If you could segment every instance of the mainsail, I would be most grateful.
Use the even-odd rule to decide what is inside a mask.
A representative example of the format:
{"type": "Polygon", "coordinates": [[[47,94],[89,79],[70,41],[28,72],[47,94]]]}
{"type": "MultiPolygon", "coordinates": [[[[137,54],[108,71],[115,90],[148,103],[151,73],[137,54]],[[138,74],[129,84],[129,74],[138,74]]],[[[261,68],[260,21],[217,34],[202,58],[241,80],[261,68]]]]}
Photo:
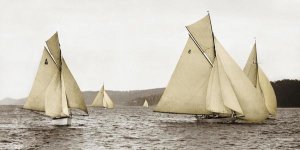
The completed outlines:
{"type": "Polygon", "coordinates": [[[212,68],[211,63],[214,59],[214,55],[213,34],[211,30],[210,18],[207,16],[199,21],[187,27],[190,33],[188,40],[170,80],[158,104],[154,109],[154,111],[163,112],[181,113],[190,114],[210,114],[211,112],[206,109],[206,97],[209,77],[212,68]]]}
{"type": "Polygon", "coordinates": [[[43,52],[42,56],[36,76],[31,90],[26,102],[25,103],[23,107],[23,108],[32,110],[41,111],[45,111],[45,98],[46,90],[52,80],[53,76],[57,73],[58,69],[56,65],[46,47],[45,46],[43,52]]]}
{"type": "Polygon", "coordinates": [[[221,114],[221,116],[229,116],[233,113],[242,118],[251,122],[261,122],[267,117],[266,108],[262,102],[262,98],[258,91],[253,86],[251,82],[243,72],[241,68],[234,61],[215,37],[212,31],[210,18],[209,15],[199,21],[189,26],[187,26],[190,36],[169,82],[158,104],[153,111],[164,112],[207,115],[212,114],[221,114]]]}
{"type": "Polygon", "coordinates": [[[271,115],[275,116],[276,114],[277,103],[275,93],[271,84],[267,77],[260,67],[258,66],[257,55],[256,43],[255,43],[246,64],[244,68],[244,71],[245,73],[252,82],[252,83],[261,94],[262,96],[268,111],[271,115]]]}
{"type": "Polygon", "coordinates": [[[190,114],[210,114],[211,112],[206,109],[206,96],[208,84],[211,68],[210,64],[205,57],[198,48],[191,38],[189,38],[175,69],[169,82],[158,104],[154,109],[154,111],[163,112],[181,113],[190,114]]]}
{"type": "Polygon", "coordinates": [[[143,106],[144,107],[148,107],[148,103],[146,99],[145,100],[143,106]]]}
{"type": "Polygon", "coordinates": [[[61,55],[60,47],[58,39],[58,34],[56,33],[46,42],[48,46],[49,51],[45,47],[43,54],[35,80],[33,86],[26,102],[23,108],[28,109],[40,111],[45,111],[45,114],[53,118],[67,117],[70,115],[69,108],[77,108],[87,113],[87,109],[82,96],[79,88],[75,80],[67,66],[61,55]]]}
{"type": "Polygon", "coordinates": [[[97,107],[113,108],[114,108],[114,106],[113,102],[107,93],[104,88],[104,86],[103,84],[100,90],[96,96],[92,104],[92,106],[97,107]]]}

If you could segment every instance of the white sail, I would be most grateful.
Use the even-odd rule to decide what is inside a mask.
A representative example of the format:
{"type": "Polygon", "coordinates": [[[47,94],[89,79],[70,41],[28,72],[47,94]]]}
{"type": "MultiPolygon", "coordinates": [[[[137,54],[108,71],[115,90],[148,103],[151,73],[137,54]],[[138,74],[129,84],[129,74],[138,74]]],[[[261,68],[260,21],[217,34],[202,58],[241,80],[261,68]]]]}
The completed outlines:
{"type": "Polygon", "coordinates": [[[188,31],[191,33],[201,48],[201,50],[205,52],[205,53],[213,64],[215,56],[213,36],[211,22],[209,14],[202,19],[191,25],[187,26],[188,31]]]}
{"type": "Polygon", "coordinates": [[[103,84],[100,90],[96,96],[92,104],[92,106],[99,107],[104,107],[103,104],[104,90],[104,86],[103,84]]]}
{"type": "Polygon", "coordinates": [[[175,69],[169,82],[160,100],[157,105],[154,109],[154,111],[163,112],[181,113],[190,114],[208,114],[212,113],[206,109],[206,97],[208,82],[210,74],[211,69],[211,65],[200,51],[191,38],[189,38],[175,69]]]}
{"type": "Polygon", "coordinates": [[[215,45],[217,57],[223,65],[224,70],[232,86],[242,110],[244,115],[243,119],[244,119],[251,122],[260,122],[266,119],[268,115],[268,112],[266,107],[261,96],[252,84],[251,82],[245,74],[236,63],[224,49],[222,45],[215,39],[215,45]]]}
{"type": "Polygon", "coordinates": [[[61,53],[58,39],[58,35],[56,32],[50,39],[46,41],[49,48],[50,54],[46,48],[44,48],[42,59],[39,66],[38,72],[31,91],[27,101],[24,106],[25,109],[30,109],[34,110],[45,111],[46,115],[55,118],[67,117],[70,115],[69,108],[77,108],[87,112],[87,109],[85,104],[80,90],[75,80],[67,66],[65,62],[61,57],[61,53]]]}
{"type": "Polygon", "coordinates": [[[103,84],[100,90],[96,96],[92,104],[92,106],[98,107],[113,108],[114,108],[114,106],[113,102],[107,93],[104,88],[104,86],[103,84]]]}
{"type": "Polygon", "coordinates": [[[23,107],[23,108],[28,109],[39,111],[45,111],[45,96],[46,90],[53,77],[58,70],[57,66],[56,65],[46,48],[44,47],[43,53],[35,79],[31,90],[26,102],[25,103],[23,107]]]}
{"type": "Polygon", "coordinates": [[[266,106],[269,113],[274,116],[276,115],[277,103],[275,93],[272,86],[270,82],[265,74],[258,65],[257,60],[257,54],[256,43],[255,43],[248,59],[246,65],[245,64],[244,71],[245,73],[252,82],[253,84],[262,95],[264,101],[266,106]]]}
{"type": "Polygon", "coordinates": [[[264,100],[269,113],[274,116],[276,115],[277,103],[276,96],[272,86],[270,82],[264,72],[262,71],[260,67],[258,67],[258,71],[259,79],[258,77],[260,87],[263,94],[264,100]]]}
{"type": "Polygon", "coordinates": [[[114,108],[114,106],[113,102],[105,90],[104,90],[103,105],[105,108],[114,108]]]}
{"type": "Polygon", "coordinates": [[[68,104],[67,97],[65,89],[64,77],[61,75],[62,92],[62,111],[61,116],[69,116],[70,112],[69,113],[69,108],[68,104]]]}
{"type": "Polygon", "coordinates": [[[145,100],[143,106],[144,107],[148,107],[148,103],[146,99],[145,100]]]}
{"type": "Polygon", "coordinates": [[[60,71],[57,71],[55,75],[53,76],[52,80],[49,85],[46,91],[45,104],[45,114],[53,118],[60,118],[64,116],[67,116],[67,114],[63,114],[63,110],[65,106],[62,105],[62,89],[61,76],[60,71]]]}
{"type": "Polygon", "coordinates": [[[59,42],[58,33],[56,32],[51,38],[46,41],[47,46],[56,63],[58,67],[59,66],[60,68],[61,64],[61,51],[59,42]]]}
{"type": "Polygon", "coordinates": [[[255,43],[253,48],[248,59],[246,64],[243,70],[250,80],[255,87],[257,86],[258,72],[257,54],[256,47],[256,43],[255,43]]]}
{"type": "Polygon", "coordinates": [[[206,109],[206,99],[208,83],[209,78],[211,70],[211,64],[214,60],[215,55],[212,29],[209,14],[207,16],[195,23],[191,25],[187,26],[190,36],[169,82],[158,104],[154,109],[154,111],[165,112],[179,113],[190,114],[210,114],[211,112],[206,109]]]}
{"type": "Polygon", "coordinates": [[[231,112],[224,104],[222,96],[221,87],[219,79],[218,62],[216,57],[215,60],[213,64],[213,67],[211,71],[209,80],[208,85],[207,93],[206,98],[206,106],[207,110],[208,110],[215,113],[230,114],[231,114],[231,112]]]}
{"type": "Polygon", "coordinates": [[[88,111],[85,103],[84,100],[82,93],[77,83],[69,69],[63,58],[62,59],[62,75],[64,80],[66,93],[67,97],[68,103],[69,108],[76,108],[81,110],[87,113],[88,113],[88,111]]]}
{"type": "MultiPolygon", "coordinates": [[[[243,114],[243,112],[238,100],[238,99],[235,93],[231,83],[230,82],[224,69],[224,67],[221,61],[218,57],[218,54],[217,56],[218,67],[219,77],[220,85],[222,96],[223,102],[225,106],[234,111],[238,113],[239,114],[243,114]]],[[[217,39],[216,42],[217,43],[218,43],[217,39]]]]}

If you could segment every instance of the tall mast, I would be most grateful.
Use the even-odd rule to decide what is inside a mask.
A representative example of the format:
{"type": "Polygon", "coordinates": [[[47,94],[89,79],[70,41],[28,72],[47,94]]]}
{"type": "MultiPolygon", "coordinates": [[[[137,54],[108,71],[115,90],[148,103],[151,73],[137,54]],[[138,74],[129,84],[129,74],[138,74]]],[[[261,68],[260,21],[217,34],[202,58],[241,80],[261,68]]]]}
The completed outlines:
{"type": "Polygon", "coordinates": [[[210,23],[212,34],[213,42],[213,46],[215,54],[216,57],[215,43],[214,38],[215,38],[212,27],[211,19],[210,15],[209,10],[207,11],[209,18],[210,23]]]}

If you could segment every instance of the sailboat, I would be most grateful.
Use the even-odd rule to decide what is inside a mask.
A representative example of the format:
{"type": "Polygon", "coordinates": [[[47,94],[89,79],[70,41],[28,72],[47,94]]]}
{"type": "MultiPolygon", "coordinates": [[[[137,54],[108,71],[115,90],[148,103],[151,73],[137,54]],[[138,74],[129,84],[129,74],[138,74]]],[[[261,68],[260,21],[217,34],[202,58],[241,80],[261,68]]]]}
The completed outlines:
{"type": "Polygon", "coordinates": [[[91,106],[98,107],[110,108],[114,108],[114,104],[113,102],[107,93],[104,88],[104,86],[103,84],[100,90],[96,96],[91,106]]]}
{"type": "Polygon", "coordinates": [[[145,100],[143,106],[144,107],[148,107],[148,103],[146,99],[145,100]]]}
{"type": "Polygon", "coordinates": [[[274,90],[269,80],[261,68],[258,64],[256,41],[255,43],[248,59],[243,71],[244,71],[254,86],[261,94],[263,98],[263,100],[269,113],[270,117],[275,117],[276,115],[277,104],[276,97],[274,90]]]}
{"type": "Polygon", "coordinates": [[[160,100],[154,110],[156,112],[161,112],[196,115],[198,120],[201,119],[218,119],[223,118],[227,119],[231,122],[237,119],[242,119],[251,122],[261,122],[266,119],[268,112],[261,96],[243,71],[227,52],[215,36],[212,30],[210,15],[204,16],[204,18],[186,27],[189,33],[189,37],[175,69],[167,86],[160,100]]]}
{"type": "Polygon", "coordinates": [[[68,67],[61,53],[60,43],[59,42],[58,33],[56,32],[51,38],[46,41],[46,44],[48,48],[44,47],[43,53],[35,79],[31,90],[26,102],[22,108],[26,109],[45,112],[45,114],[53,119],[52,122],[55,125],[71,125],[71,113],[70,108],[74,108],[79,109],[88,114],[88,111],[86,106],[80,89],[68,67]]]}

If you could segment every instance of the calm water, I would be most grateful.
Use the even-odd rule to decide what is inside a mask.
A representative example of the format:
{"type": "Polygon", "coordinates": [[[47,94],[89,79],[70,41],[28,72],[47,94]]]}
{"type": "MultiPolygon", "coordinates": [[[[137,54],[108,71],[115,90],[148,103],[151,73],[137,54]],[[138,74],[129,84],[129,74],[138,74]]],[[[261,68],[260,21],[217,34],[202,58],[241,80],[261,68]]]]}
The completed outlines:
{"type": "Polygon", "coordinates": [[[279,109],[277,119],[275,120],[268,120],[262,124],[250,124],[242,123],[228,124],[206,123],[197,123],[193,116],[158,113],[153,113],[149,108],[137,107],[122,107],[110,110],[104,109],[89,108],[90,112],[90,116],[74,116],[70,127],[57,127],[50,124],[51,120],[48,117],[19,108],[19,106],[0,106],[0,149],[99,149],[225,149],[300,149],[300,109],[279,109]]]}

